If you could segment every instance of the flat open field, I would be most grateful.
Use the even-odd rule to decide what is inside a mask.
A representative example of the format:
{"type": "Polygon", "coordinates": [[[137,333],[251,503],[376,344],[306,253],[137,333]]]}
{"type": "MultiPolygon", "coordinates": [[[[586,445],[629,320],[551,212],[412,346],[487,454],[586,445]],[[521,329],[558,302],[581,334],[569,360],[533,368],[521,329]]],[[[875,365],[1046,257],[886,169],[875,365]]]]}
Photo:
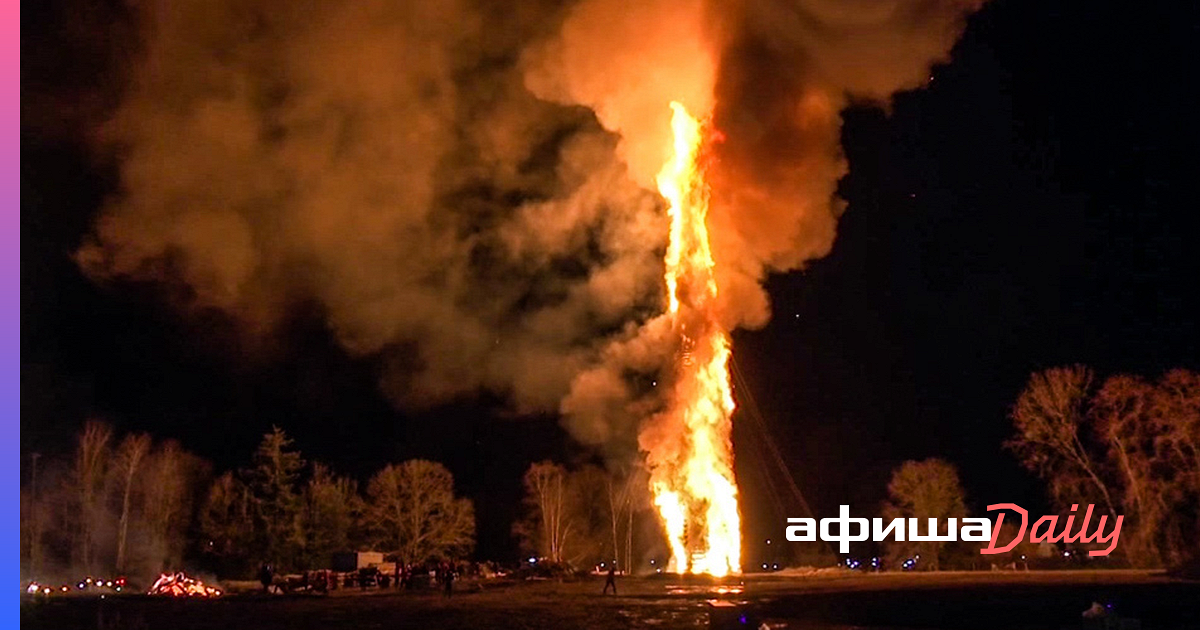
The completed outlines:
{"type": "Polygon", "coordinates": [[[433,592],[343,591],[324,596],[234,595],[214,601],[173,601],[141,596],[111,597],[104,600],[71,598],[22,601],[21,626],[29,629],[64,630],[83,628],[99,630],[216,629],[223,630],[437,628],[587,629],[756,627],[765,622],[775,628],[1005,628],[1028,629],[1090,628],[1080,614],[1095,601],[1110,605],[1123,617],[1139,619],[1142,628],[1200,629],[1200,582],[1178,581],[1139,571],[1063,572],[994,572],[914,574],[789,575],[780,573],[721,580],[669,577],[619,579],[620,596],[601,596],[603,577],[567,582],[488,581],[472,593],[468,583],[448,600],[433,592]],[[714,607],[713,601],[726,602],[733,605],[714,607]]]}

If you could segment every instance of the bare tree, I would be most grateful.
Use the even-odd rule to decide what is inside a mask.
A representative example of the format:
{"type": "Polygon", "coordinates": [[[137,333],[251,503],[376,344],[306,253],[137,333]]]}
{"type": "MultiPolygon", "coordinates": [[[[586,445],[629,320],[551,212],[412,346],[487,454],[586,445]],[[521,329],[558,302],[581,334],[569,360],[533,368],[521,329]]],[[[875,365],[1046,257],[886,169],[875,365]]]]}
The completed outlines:
{"type": "Polygon", "coordinates": [[[229,574],[237,574],[249,569],[249,549],[254,537],[254,516],[252,500],[249,490],[232,472],[227,472],[214,481],[209,491],[199,518],[200,532],[202,536],[201,548],[205,554],[214,557],[223,572],[229,574]]]}
{"type": "Polygon", "coordinates": [[[133,493],[136,477],[152,443],[148,434],[128,434],[122,441],[117,451],[114,466],[122,498],[117,540],[116,567],[117,572],[125,572],[128,530],[131,513],[133,493]]]}
{"type": "Polygon", "coordinates": [[[1140,563],[1157,564],[1161,555],[1155,536],[1166,508],[1161,495],[1155,488],[1153,429],[1145,420],[1154,396],[1154,387],[1139,377],[1118,375],[1108,379],[1092,399],[1089,417],[1094,420],[1096,431],[1107,451],[1100,450],[1109,466],[1115,490],[1120,491],[1116,498],[1127,521],[1138,526],[1130,527],[1123,543],[1127,557],[1140,563]]]}
{"type": "MultiPolygon", "coordinates": [[[[45,577],[47,570],[68,566],[77,567],[81,566],[81,496],[76,457],[72,456],[64,458],[43,458],[38,464],[36,488],[31,484],[27,492],[22,491],[22,498],[29,501],[22,506],[21,516],[23,543],[28,546],[30,563],[29,568],[31,578],[45,577]]],[[[97,510],[104,506],[98,504],[97,510]]]]}
{"type": "Polygon", "coordinates": [[[572,526],[572,534],[568,545],[563,546],[561,556],[565,561],[575,566],[593,566],[602,562],[607,564],[618,560],[619,548],[609,549],[610,531],[613,520],[607,495],[612,477],[602,469],[593,465],[586,465],[567,474],[565,511],[572,526]]]}
{"type": "Polygon", "coordinates": [[[623,517],[630,508],[629,495],[629,488],[624,478],[620,478],[611,473],[606,479],[606,494],[608,502],[608,514],[612,539],[612,557],[614,561],[620,558],[622,570],[628,571],[629,567],[624,564],[625,558],[621,552],[620,539],[617,532],[624,521],[623,517]]]}
{"type": "Polygon", "coordinates": [[[635,467],[627,473],[624,479],[626,506],[626,527],[625,531],[626,541],[624,563],[625,570],[629,572],[633,571],[635,514],[651,508],[648,475],[643,467],[635,467]]]}
{"type": "Polygon", "coordinates": [[[199,459],[184,450],[174,441],[166,441],[146,459],[141,480],[145,504],[144,511],[147,551],[151,569],[156,572],[173,569],[181,560],[185,542],[186,530],[191,520],[193,488],[203,464],[199,459]]]}
{"type": "Polygon", "coordinates": [[[1151,565],[1182,562],[1194,552],[1193,538],[1197,528],[1197,515],[1186,507],[1200,504],[1200,467],[1196,449],[1200,410],[1200,376],[1183,369],[1167,373],[1156,385],[1136,376],[1117,375],[1108,379],[1092,401],[1091,414],[1098,434],[1106,445],[1106,456],[1114,475],[1114,485],[1121,490],[1121,505],[1127,520],[1131,522],[1129,543],[1125,547],[1127,555],[1134,564],[1151,565]]]}
{"type": "Polygon", "coordinates": [[[1141,377],[1117,374],[1107,379],[1099,390],[1091,392],[1091,371],[1079,366],[1058,368],[1034,375],[1012,413],[1017,435],[1008,443],[1027,466],[1045,479],[1059,508],[1100,498],[1114,518],[1118,507],[1128,524],[1121,548],[1131,563],[1150,566],[1182,562],[1198,554],[1194,540],[1200,533],[1200,407],[1200,375],[1186,370],[1172,370],[1154,384],[1141,377]]]}
{"type": "Polygon", "coordinates": [[[605,485],[608,507],[607,515],[611,532],[613,559],[617,559],[623,572],[632,572],[634,513],[646,500],[647,479],[636,469],[624,469],[610,472],[607,476],[605,485]]]}
{"type": "Polygon", "coordinates": [[[20,495],[20,529],[22,562],[28,557],[28,564],[23,567],[22,575],[27,571],[30,576],[37,576],[39,571],[40,551],[43,536],[42,525],[43,519],[40,514],[41,510],[41,504],[32,491],[22,488],[20,495]]]}
{"type": "Polygon", "coordinates": [[[523,477],[527,495],[525,500],[538,526],[524,535],[527,544],[538,549],[542,556],[554,562],[563,562],[565,558],[564,549],[571,533],[572,525],[568,508],[568,492],[567,473],[563,466],[547,461],[532,464],[523,477]]]}
{"type": "Polygon", "coordinates": [[[30,482],[28,494],[22,489],[22,502],[21,519],[23,539],[23,548],[28,549],[29,569],[30,574],[37,575],[40,567],[46,517],[43,513],[45,502],[43,497],[38,492],[38,464],[42,454],[35,452],[31,454],[30,482]]]}
{"type": "MultiPolygon", "coordinates": [[[[964,517],[966,510],[963,492],[955,466],[937,457],[920,461],[906,461],[894,472],[888,487],[889,499],[884,508],[885,518],[916,518],[919,525],[926,526],[929,518],[938,519],[938,524],[947,523],[946,519],[964,517]]],[[[921,553],[923,562],[919,563],[919,567],[937,570],[941,567],[945,547],[942,541],[911,542],[911,534],[908,542],[895,542],[891,547],[893,559],[902,554],[921,553]]],[[[939,534],[945,534],[948,530],[944,529],[939,534]]]]}
{"type": "Polygon", "coordinates": [[[361,500],[358,495],[356,485],[352,480],[334,475],[329,468],[321,464],[314,464],[312,475],[305,487],[303,494],[302,527],[304,534],[304,550],[301,564],[307,568],[317,568],[329,562],[333,553],[348,549],[353,526],[361,511],[361,500]]]}
{"type": "Polygon", "coordinates": [[[641,498],[635,485],[646,481],[633,475],[608,472],[589,464],[571,472],[557,463],[546,461],[532,464],[524,476],[526,514],[514,524],[513,531],[520,540],[524,549],[552,562],[583,566],[612,561],[625,568],[630,567],[632,554],[633,500],[641,498]],[[622,555],[622,540],[625,548],[622,555]]]}
{"type": "Polygon", "coordinates": [[[1096,461],[1084,443],[1081,428],[1087,417],[1087,403],[1093,379],[1092,371],[1082,365],[1050,369],[1033,375],[1013,408],[1012,418],[1018,434],[1005,444],[1014,451],[1025,466],[1047,480],[1056,499],[1061,501],[1064,496],[1076,496],[1089,486],[1098,493],[1107,511],[1115,518],[1115,504],[1108,485],[1100,477],[1096,461]]]}
{"type": "Polygon", "coordinates": [[[78,558],[84,569],[90,572],[94,570],[97,524],[100,519],[103,503],[104,468],[108,458],[109,442],[112,435],[111,429],[107,424],[97,421],[88,421],[78,438],[73,478],[77,499],[78,511],[75,515],[77,526],[77,550],[78,558]]]}
{"type": "Polygon", "coordinates": [[[1162,504],[1169,506],[1160,536],[1168,563],[1180,565],[1200,558],[1200,545],[1195,544],[1200,535],[1200,373],[1179,369],[1166,373],[1156,385],[1154,401],[1149,410],[1150,424],[1157,435],[1154,443],[1163,492],[1162,504]]]}
{"type": "Polygon", "coordinates": [[[1150,424],[1160,431],[1160,438],[1156,445],[1163,458],[1183,482],[1194,489],[1200,489],[1200,373],[1179,369],[1167,372],[1156,385],[1153,403],[1149,410],[1150,424]]]}
{"type": "Polygon", "coordinates": [[[365,514],[367,522],[379,544],[396,553],[406,562],[418,562],[437,557],[449,558],[468,553],[474,545],[475,525],[473,506],[469,500],[455,497],[452,474],[441,464],[425,460],[410,460],[397,465],[389,465],[377,473],[368,484],[365,514]]]}

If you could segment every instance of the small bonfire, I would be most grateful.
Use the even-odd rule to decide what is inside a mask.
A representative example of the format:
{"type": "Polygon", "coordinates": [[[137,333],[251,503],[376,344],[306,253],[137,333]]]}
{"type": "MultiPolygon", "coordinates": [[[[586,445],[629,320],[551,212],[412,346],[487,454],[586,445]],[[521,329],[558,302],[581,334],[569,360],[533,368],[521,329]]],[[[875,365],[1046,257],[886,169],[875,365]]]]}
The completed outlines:
{"type": "Polygon", "coordinates": [[[220,589],[206,585],[201,581],[187,576],[183,571],[173,573],[164,573],[159,577],[148,591],[148,595],[154,595],[176,597],[198,597],[211,598],[220,597],[223,593],[220,589]]]}

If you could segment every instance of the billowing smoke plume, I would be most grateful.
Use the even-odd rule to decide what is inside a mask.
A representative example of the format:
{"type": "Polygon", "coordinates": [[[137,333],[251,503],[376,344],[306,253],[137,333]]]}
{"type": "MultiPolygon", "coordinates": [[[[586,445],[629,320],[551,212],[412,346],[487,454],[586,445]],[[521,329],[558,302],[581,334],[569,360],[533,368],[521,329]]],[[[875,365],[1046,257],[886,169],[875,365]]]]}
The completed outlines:
{"type": "Polygon", "coordinates": [[[504,394],[518,412],[561,410],[577,438],[595,444],[631,443],[632,428],[657,405],[653,380],[676,343],[655,315],[662,310],[662,260],[667,224],[652,180],[668,154],[670,100],[710,118],[724,139],[713,144],[711,229],[727,325],[761,326],[770,314],[760,282],[769,271],[792,269],[829,251],[842,205],[833,190],[847,167],[839,146],[840,111],[852,97],[884,101],[895,91],[922,85],[931,63],[944,59],[978,0],[826,0],[793,2],[692,0],[529,2],[510,7],[484,2],[267,2],[263,0],[166,0],[141,6],[141,58],[102,139],[120,158],[121,185],[76,258],[94,279],[150,279],[188,288],[188,308],[219,308],[255,334],[268,334],[299,301],[319,303],[337,340],[353,355],[378,358],[383,389],[401,405],[425,405],[484,390],[504,394]]]}
{"type": "Polygon", "coordinates": [[[272,2],[170,0],[146,7],[144,57],[106,134],[122,156],[122,190],[105,210],[78,259],[96,277],[159,278],[188,286],[193,307],[223,309],[256,331],[270,331],[298,299],[320,303],[335,334],[350,353],[381,358],[384,389],[402,404],[429,404],[484,389],[509,395],[519,411],[555,409],[572,376],[591,361],[605,337],[621,330],[637,311],[655,309],[664,225],[656,195],[634,185],[614,152],[617,138],[601,128],[588,111],[539,101],[525,89],[515,59],[524,42],[535,39],[552,9],[490,12],[464,2],[272,2]]]}
{"type": "MultiPolygon", "coordinates": [[[[980,0],[731,0],[663,0],[638,4],[636,11],[620,0],[588,0],[571,10],[558,37],[531,56],[536,60],[526,82],[541,96],[593,107],[602,123],[623,137],[621,156],[640,185],[650,186],[669,149],[668,108],[654,105],[678,99],[695,114],[709,116],[715,132],[707,176],[713,196],[708,219],[725,328],[762,326],[770,316],[768,298],[761,284],[768,272],[792,270],[829,252],[844,203],[834,193],[848,167],[840,145],[841,111],[853,98],[885,104],[895,92],[925,85],[931,65],[945,59],[980,0]]],[[[610,344],[601,360],[578,376],[562,406],[576,434],[599,441],[613,439],[612,429],[638,423],[659,399],[653,390],[631,384],[626,375],[661,366],[647,357],[667,358],[675,349],[662,321],[651,320],[632,337],[610,344]]]]}
{"type": "Polygon", "coordinates": [[[710,225],[729,325],[759,327],[769,318],[768,302],[760,284],[766,272],[792,270],[829,252],[844,202],[834,196],[837,182],[849,169],[840,146],[841,112],[851,98],[886,104],[893,93],[926,85],[932,63],[943,62],[964,28],[966,16],[980,6],[983,0],[805,0],[785,2],[747,0],[722,4],[720,69],[716,79],[714,122],[725,138],[715,146],[717,165],[709,175],[714,196],[710,225]]]}

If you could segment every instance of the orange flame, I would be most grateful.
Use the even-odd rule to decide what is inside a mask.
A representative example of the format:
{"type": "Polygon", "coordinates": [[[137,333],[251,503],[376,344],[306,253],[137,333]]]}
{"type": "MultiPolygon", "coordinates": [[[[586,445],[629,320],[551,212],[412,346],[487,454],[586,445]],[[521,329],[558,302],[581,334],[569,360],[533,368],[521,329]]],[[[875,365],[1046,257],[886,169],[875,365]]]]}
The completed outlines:
{"type": "Polygon", "coordinates": [[[703,139],[703,125],[680,104],[672,101],[673,155],[658,174],[657,185],[669,203],[670,237],[665,258],[668,313],[681,340],[682,352],[676,364],[673,387],[667,409],[653,423],[669,430],[656,433],[657,440],[643,434],[652,492],[672,550],[671,569],[680,572],[704,573],[719,576],[740,572],[740,520],[731,444],[732,415],[735,408],[729,376],[730,338],[716,317],[717,286],[707,228],[708,190],[698,157],[703,139]]]}
{"type": "Polygon", "coordinates": [[[223,594],[222,590],[206,585],[201,580],[194,579],[181,572],[175,573],[162,573],[148,591],[148,595],[156,595],[176,597],[219,597],[223,594]]]}

